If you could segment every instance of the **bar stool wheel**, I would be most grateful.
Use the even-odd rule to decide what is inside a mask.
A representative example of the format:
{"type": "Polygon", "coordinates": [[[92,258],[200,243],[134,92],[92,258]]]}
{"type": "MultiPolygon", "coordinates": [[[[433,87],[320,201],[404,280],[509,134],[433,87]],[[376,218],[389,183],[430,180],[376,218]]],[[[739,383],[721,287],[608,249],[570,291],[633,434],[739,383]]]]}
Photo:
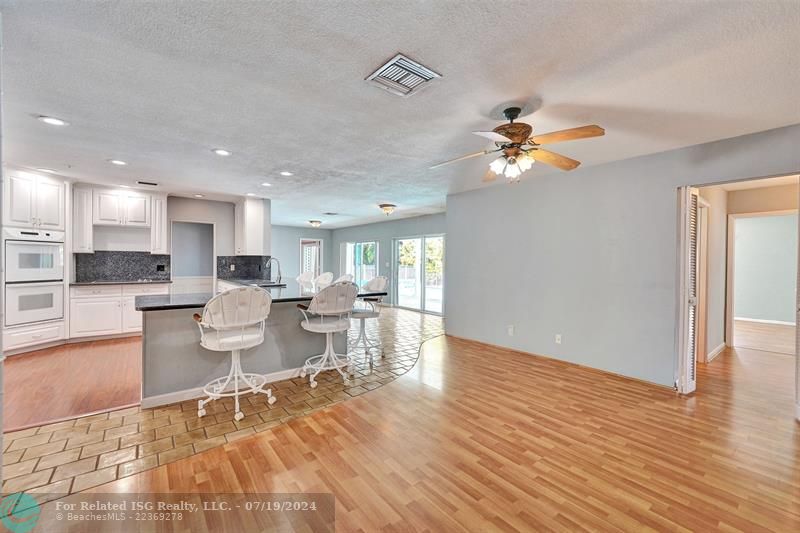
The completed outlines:
{"type": "Polygon", "coordinates": [[[198,412],[198,418],[200,418],[207,414],[205,409],[199,409],[198,412]]]}
{"type": "Polygon", "coordinates": [[[310,381],[310,387],[312,388],[316,388],[317,386],[317,382],[315,381],[310,381]]]}
{"type": "Polygon", "coordinates": [[[271,405],[275,403],[276,401],[276,397],[274,396],[270,396],[268,400],[268,403],[271,405]]]}
{"type": "Polygon", "coordinates": [[[238,412],[236,412],[234,416],[234,420],[239,421],[243,419],[244,418],[244,414],[240,411],[238,412]]]}

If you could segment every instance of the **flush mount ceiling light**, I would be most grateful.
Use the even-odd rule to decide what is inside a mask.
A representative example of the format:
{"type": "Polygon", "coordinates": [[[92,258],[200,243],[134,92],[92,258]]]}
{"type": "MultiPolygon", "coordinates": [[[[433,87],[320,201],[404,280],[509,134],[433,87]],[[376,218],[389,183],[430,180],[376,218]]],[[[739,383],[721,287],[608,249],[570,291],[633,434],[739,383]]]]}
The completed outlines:
{"type": "Polygon", "coordinates": [[[193,196],[196,198],[202,198],[205,196],[201,194],[194,194],[193,196]]]}
{"type": "Polygon", "coordinates": [[[267,187],[271,187],[272,185],[271,183],[265,182],[261,184],[262,186],[267,187]]]}
{"type": "Polygon", "coordinates": [[[392,214],[396,208],[396,204],[382,203],[384,204],[379,204],[378,207],[388,216],[392,214]]]}
{"type": "Polygon", "coordinates": [[[312,227],[317,228],[321,226],[322,222],[318,220],[309,220],[308,222],[312,227]]]}
{"type": "Polygon", "coordinates": [[[35,170],[39,172],[47,173],[51,174],[55,174],[56,172],[55,170],[47,168],[36,168],[35,170]]]}
{"type": "Polygon", "coordinates": [[[65,126],[69,124],[69,123],[61,119],[54,117],[40,115],[36,118],[40,121],[46,124],[56,126],[65,126]]]}
{"type": "Polygon", "coordinates": [[[127,189],[130,189],[131,187],[127,185],[119,185],[119,187],[127,189]]]}
{"type": "Polygon", "coordinates": [[[293,173],[288,171],[281,171],[280,174],[282,176],[288,177],[293,175],[293,173]]]}
{"type": "Polygon", "coordinates": [[[115,159],[112,159],[108,160],[108,162],[114,165],[120,166],[124,166],[127,165],[127,162],[120,160],[115,159]]]}
{"type": "Polygon", "coordinates": [[[255,193],[249,192],[245,194],[248,196],[255,196],[255,193]]]}
{"type": "Polygon", "coordinates": [[[219,156],[221,156],[225,157],[229,156],[233,153],[225,149],[219,148],[214,148],[216,149],[212,149],[212,152],[219,156]]]}

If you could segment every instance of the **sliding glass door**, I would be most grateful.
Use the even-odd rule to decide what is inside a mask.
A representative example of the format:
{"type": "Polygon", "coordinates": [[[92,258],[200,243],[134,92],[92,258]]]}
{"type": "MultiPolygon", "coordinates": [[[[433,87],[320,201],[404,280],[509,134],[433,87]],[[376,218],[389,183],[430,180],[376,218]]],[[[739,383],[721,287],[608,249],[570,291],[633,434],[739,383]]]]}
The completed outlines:
{"type": "Polygon", "coordinates": [[[444,267],[444,235],[435,235],[413,238],[399,239],[395,241],[396,301],[398,306],[416,310],[439,314],[443,313],[444,267]]]}
{"type": "Polygon", "coordinates": [[[359,286],[362,286],[369,281],[378,275],[378,243],[374,241],[366,242],[349,242],[344,244],[343,264],[341,265],[343,273],[353,275],[353,281],[359,286]]]}

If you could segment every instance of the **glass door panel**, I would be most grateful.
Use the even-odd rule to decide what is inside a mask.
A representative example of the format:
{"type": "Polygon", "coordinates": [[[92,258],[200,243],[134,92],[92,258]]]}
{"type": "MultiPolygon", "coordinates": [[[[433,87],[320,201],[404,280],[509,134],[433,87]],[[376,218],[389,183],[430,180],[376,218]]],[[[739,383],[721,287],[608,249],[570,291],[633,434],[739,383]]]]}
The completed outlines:
{"type": "Polygon", "coordinates": [[[397,275],[397,304],[402,307],[421,310],[423,287],[421,282],[422,264],[422,238],[400,239],[396,241],[397,275]]]}
{"type": "Polygon", "coordinates": [[[424,256],[425,260],[424,279],[424,310],[429,312],[441,314],[443,310],[444,266],[444,236],[424,237],[424,256]]]}

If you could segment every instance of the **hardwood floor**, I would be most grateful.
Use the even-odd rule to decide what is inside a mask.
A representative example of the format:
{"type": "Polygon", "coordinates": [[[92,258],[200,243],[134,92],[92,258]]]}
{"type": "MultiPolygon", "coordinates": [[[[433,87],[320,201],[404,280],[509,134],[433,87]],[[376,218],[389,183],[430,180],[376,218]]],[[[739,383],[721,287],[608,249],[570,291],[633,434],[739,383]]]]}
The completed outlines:
{"type": "Polygon", "coordinates": [[[800,425],[793,418],[794,358],[745,350],[728,350],[709,365],[700,365],[698,393],[682,398],[672,390],[574,365],[447,337],[439,337],[424,344],[418,364],[408,373],[388,385],[250,437],[90,490],[96,492],[332,492],[336,499],[336,525],[338,531],[572,531],[797,531],[800,526],[800,425]]]}
{"type": "Polygon", "coordinates": [[[795,326],[789,325],[759,323],[747,321],[734,320],[734,342],[736,347],[760,350],[791,355],[795,355],[795,326]]]}
{"type": "Polygon", "coordinates": [[[141,337],[126,338],[70,344],[50,348],[6,358],[4,369],[4,405],[3,432],[10,431],[98,411],[136,404],[141,400],[141,337]]]}

